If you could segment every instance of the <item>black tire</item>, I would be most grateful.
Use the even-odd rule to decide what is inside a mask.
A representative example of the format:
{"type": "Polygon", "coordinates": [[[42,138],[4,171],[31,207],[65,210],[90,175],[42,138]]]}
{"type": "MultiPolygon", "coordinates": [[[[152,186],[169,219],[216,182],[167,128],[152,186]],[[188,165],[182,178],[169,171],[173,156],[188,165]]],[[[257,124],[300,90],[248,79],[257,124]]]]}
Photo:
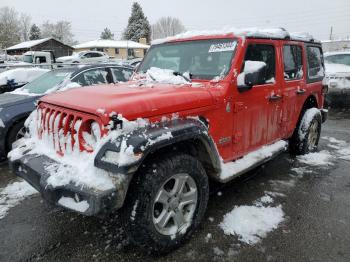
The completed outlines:
{"type": "Polygon", "coordinates": [[[8,134],[6,144],[8,152],[12,150],[12,144],[17,140],[23,136],[19,136],[20,131],[23,130],[25,121],[21,121],[19,122],[18,122],[12,126],[8,134]]]}
{"type": "Polygon", "coordinates": [[[316,151],[319,141],[321,132],[322,118],[321,112],[316,108],[312,108],[305,111],[295,130],[293,135],[289,142],[289,146],[291,154],[301,155],[316,151]]]}
{"type": "MultiPolygon", "coordinates": [[[[172,251],[188,239],[200,223],[205,213],[207,205],[209,193],[208,179],[205,171],[200,162],[191,156],[185,154],[174,153],[161,157],[157,157],[145,164],[131,185],[123,211],[123,219],[127,234],[131,242],[142,248],[146,253],[163,254],[172,251]],[[173,175],[183,174],[187,174],[195,182],[197,191],[196,204],[192,206],[193,214],[192,218],[186,227],[172,235],[162,234],[157,228],[154,216],[159,214],[159,218],[163,211],[156,212],[156,206],[155,201],[160,192],[171,180],[173,175]]],[[[169,213],[169,209],[163,210],[169,213]]],[[[175,217],[173,221],[175,223],[175,217]]]]}

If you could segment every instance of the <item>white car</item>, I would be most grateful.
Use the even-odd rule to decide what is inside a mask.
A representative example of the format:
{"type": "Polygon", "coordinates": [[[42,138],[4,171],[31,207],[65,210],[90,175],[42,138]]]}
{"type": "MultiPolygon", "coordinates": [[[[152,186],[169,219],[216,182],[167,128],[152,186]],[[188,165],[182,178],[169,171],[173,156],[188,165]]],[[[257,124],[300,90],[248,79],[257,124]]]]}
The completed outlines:
{"type": "Polygon", "coordinates": [[[102,52],[96,51],[82,51],[80,52],[75,53],[71,56],[66,56],[57,58],[56,61],[58,63],[93,63],[106,62],[109,60],[109,56],[102,52]]]}
{"type": "Polygon", "coordinates": [[[326,103],[332,107],[343,108],[348,108],[350,105],[350,51],[341,51],[337,52],[333,52],[325,53],[324,56],[326,73],[325,76],[325,82],[329,88],[328,93],[326,97],[326,103]]]}

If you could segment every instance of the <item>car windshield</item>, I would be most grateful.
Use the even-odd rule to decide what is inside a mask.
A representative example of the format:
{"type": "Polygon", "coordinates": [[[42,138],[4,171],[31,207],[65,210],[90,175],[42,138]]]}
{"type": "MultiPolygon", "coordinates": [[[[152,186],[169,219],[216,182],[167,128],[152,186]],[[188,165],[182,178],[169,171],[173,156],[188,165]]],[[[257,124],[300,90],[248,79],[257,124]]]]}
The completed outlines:
{"type": "Polygon", "coordinates": [[[23,58],[23,62],[32,63],[33,63],[33,56],[31,55],[24,55],[23,58]]]}
{"type": "Polygon", "coordinates": [[[347,65],[350,66],[350,54],[336,54],[338,55],[334,55],[326,56],[325,58],[326,62],[330,63],[341,64],[347,65]]]}
{"type": "Polygon", "coordinates": [[[143,63],[139,67],[138,72],[142,73],[146,73],[150,68],[154,67],[162,69],[168,69],[181,74],[188,73],[192,79],[199,79],[210,80],[218,76],[225,76],[230,69],[232,59],[237,45],[237,41],[232,39],[213,39],[209,40],[199,40],[155,45],[150,49],[145,58],[143,63]]]}
{"type": "Polygon", "coordinates": [[[42,94],[53,88],[59,84],[67,77],[73,72],[73,70],[65,69],[63,70],[55,70],[44,74],[38,78],[22,87],[21,90],[27,93],[36,94],[42,94]]]}

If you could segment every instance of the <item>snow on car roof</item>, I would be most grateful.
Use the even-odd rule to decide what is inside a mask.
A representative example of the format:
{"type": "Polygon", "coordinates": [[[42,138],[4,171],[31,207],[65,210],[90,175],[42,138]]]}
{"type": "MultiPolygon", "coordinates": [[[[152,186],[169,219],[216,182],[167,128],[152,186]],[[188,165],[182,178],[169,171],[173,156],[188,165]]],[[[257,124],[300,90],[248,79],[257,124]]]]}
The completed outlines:
{"type": "Polygon", "coordinates": [[[350,54],[350,50],[344,50],[342,51],[336,51],[328,52],[324,53],[325,58],[326,56],[337,55],[346,54],[350,54]]]}
{"type": "Polygon", "coordinates": [[[51,39],[51,37],[49,38],[47,38],[35,40],[27,41],[17,44],[6,49],[6,50],[23,49],[31,48],[32,47],[47,41],[51,39]]]}
{"type": "Polygon", "coordinates": [[[264,38],[275,39],[289,39],[299,41],[315,41],[313,37],[309,33],[303,32],[290,33],[286,30],[282,28],[266,28],[264,29],[260,28],[253,27],[249,28],[227,28],[220,30],[196,31],[189,31],[179,34],[175,36],[159,39],[152,41],[152,44],[159,44],[172,41],[189,38],[201,36],[220,35],[235,34],[233,35],[244,37],[264,38]]]}
{"type": "Polygon", "coordinates": [[[109,47],[116,48],[135,48],[148,49],[150,45],[147,45],[139,43],[132,41],[120,40],[107,40],[97,39],[99,40],[95,40],[80,44],[73,46],[75,49],[88,48],[97,48],[95,47],[101,48],[105,48],[109,47]]]}

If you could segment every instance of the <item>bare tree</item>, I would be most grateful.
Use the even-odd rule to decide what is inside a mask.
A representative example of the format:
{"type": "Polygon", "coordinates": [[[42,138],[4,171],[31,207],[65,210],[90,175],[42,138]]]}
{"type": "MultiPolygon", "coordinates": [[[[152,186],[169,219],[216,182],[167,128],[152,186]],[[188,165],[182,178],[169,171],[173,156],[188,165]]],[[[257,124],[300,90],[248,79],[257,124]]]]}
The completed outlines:
{"type": "Polygon", "coordinates": [[[163,37],[173,36],[180,33],[185,31],[186,30],[184,26],[181,21],[177,18],[173,17],[162,17],[153,25],[152,26],[152,39],[165,38],[163,37]]]}
{"type": "Polygon", "coordinates": [[[21,36],[21,39],[24,41],[28,41],[29,39],[31,24],[31,16],[24,13],[22,13],[20,17],[21,36]]]}
{"type": "Polygon", "coordinates": [[[73,36],[74,36],[72,32],[71,31],[71,23],[67,21],[59,21],[55,24],[48,21],[44,22],[41,27],[42,37],[53,37],[58,40],[61,41],[66,44],[72,44],[74,43],[73,36]]]}
{"type": "Polygon", "coordinates": [[[12,8],[6,7],[2,7],[4,8],[0,8],[0,46],[1,48],[5,48],[18,43],[20,42],[20,28],[19,24],[18,13],[12,8]]]}

